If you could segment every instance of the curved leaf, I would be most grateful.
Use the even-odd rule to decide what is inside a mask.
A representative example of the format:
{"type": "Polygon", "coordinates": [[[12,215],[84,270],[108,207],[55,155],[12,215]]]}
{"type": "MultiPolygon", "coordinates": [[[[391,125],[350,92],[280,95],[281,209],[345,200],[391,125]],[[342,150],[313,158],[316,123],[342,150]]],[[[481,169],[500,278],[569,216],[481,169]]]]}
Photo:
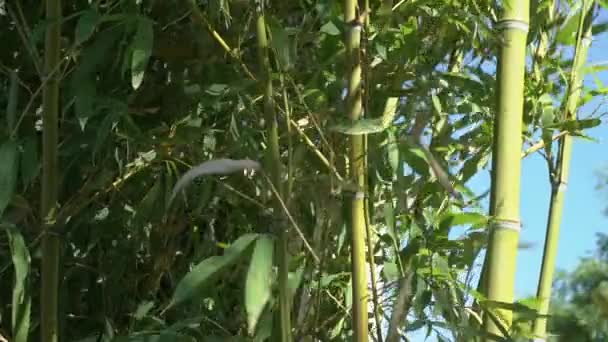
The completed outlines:
{"type": "Polygon", "coordinates": [[[226,249],[224,255],[211,257],[204,260],[193,268],[190,272],[183,277],[178,284],[168,307],[171,307],[182,303],[194,297],[207,283],[210,278],[226,267],[234,263],[258,237],[258,234],[247,234],[242,236],[226,249]]]}
{"type": "Polygon", "coordinates": [[[253,335],[259,319],[271,295],[271,285],[273,261],[274,242],[269,236],[261,236],[256,242],[247,276],[245,292],[245,307],[247,314],[248,331],[250,335],[253,335]]]}
{"type": "Polygon", "coordinates": [[[84,12],[79,18],[75,31],[75,44],[81,44],[90,38],[93,34],[97,25],[100,21],[101,18],[98,12],[92,9],[84,12]]]}
{"type": "Polygon", "coordinates": [[[131,62],[131,80],[133,89],[138,89],[141,84],[142,84],[146,68],[150,57],[152,53],[154,33],[153,32],[153,24],[150,20],[144,19],[139,19],[137,29],[132,45],[133,52],[131,62]]]}
{"type": "Polygon", "coordinates": [[[12,332],[15,342],[26,342],[28,339],[30,325],[31,303],[31,299],[28,288],[28,281],[30,270],[30,255],[23,237],[19,231],[13,226],[5,227],[8,237],[14,270],[15,278],[12,296],[12,332]]]}

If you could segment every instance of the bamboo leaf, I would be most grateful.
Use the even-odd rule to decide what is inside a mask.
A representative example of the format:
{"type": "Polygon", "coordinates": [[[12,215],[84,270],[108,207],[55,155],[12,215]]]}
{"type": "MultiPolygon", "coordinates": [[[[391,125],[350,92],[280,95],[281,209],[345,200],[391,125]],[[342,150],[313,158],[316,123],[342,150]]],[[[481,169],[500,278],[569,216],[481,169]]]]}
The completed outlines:
{"type": "Polygon", "coordinates": [[[556,128],[567,131],[575,131],[593,128],[601,124],[601,119],[597,118],[591,118],[589,119],[567,120],[547,126],[547,128],[556,128]]]}
{"type": "Polygon", "coordinates": [[[302,265],[294,272],[290,272],[288,276],[288,282],[290,293],[290,297],[292,297],[293,298],[303,279],[304,269],[304,265],[302,265]]]}
{"type": "Polygon", "coordinates": [[[5,231],[7,232],[14,270],[15,278],[12,296],[12,331],[15,342],[27,342],[30,328],[31,302],[29,291],[30,255],[23,237],[16,227],[12,226],[5,226],[5,231]]]}
{"type": "Polygon", "coordinates": [[[433,107],[435,110],[437,114],[441,115],[443,112],[442,106],[440,101],[438,97],[434,94],[432,94],[432,101],[433,107]]]}
{"type": "Polygon", "coordinates": [[[327,23],[323,25],[320,29],[320,31],[329,35],[336,36],[340,34],[340,30],[338,28],[333,22],[329,21],[327,23]]]}
{"type": "Polygon", "coordinates": [[[286,31],[281,25],[279,21],[272,19],[274,20],[269,20],[269,24],[271,36],[271,46],[275,53],[280,65],[283,70],[289,70],[293,65],[292,56],[290,43],[289,36],[286,31]]]}
{"type": "Polygon", "coordinates": [[[136,320],[140,320],[144,318],[156,304],[152,301],[145,301],[139,305],[136,311],[133,315],[133,316],[136,320]]]}
{"type": "Polygon", "coordinates": [[[0,145],[0,217],[10,202],[12,198],[16,188],[18,169],[18,146],[16,142],[9,140],[0,145]]]}
{"type": "Polygon", "coordinates": [[[342,133],[348,135],[360,135],[378,133],[384,131],[388,126],[383,118],[376,118],[374,119],[360,119],[353,122],[346,120],[342,120],[329,126],[329,130],[336,132],[342,133]]]}
{"type": "Polygon", "coordinates": [[[397,264],[394,262],[385,262],[383,267],[382,270],[382,274],[385,281],[390,282],[398,280],[400,276],[400,273],[397,264]]]}
{"type": "Polygon", "coordinates": [[[133,50],[131,62],[131,80],[133,89],[138,89],[142,83],[147,65],[152,52],[154,35],[153,30],[153,25],[151,21],[146,19],[139,19],[137,29],[132,45],[133,50]]]}
{"type": "Polygon", "coordinates": [[[393,131],[386,131],[387,135],[387,142],[386,144],[388,161],[390,166],[393,171],[393,175],[397,175],[399,171],[400,167],[400,160],[398,144],[395,135],[393,131]]]}
{"type": "Polygon", "coordinates": [[[591,5],[592,7],[593,1],[576,1],[569,10],[569,14],[561,28],[558,32],[555,38],[558,43],[569,45],[573,45],[575,43],[577,30],[578,30],[581,15],[588,15],[588,10],[591,5]],[[581,8],[584,3],[586,6],[585,8],[581,8]]]}
{"type": "Polygon", "coordinates": [[[163,195],[162,178],[158,177],[154,184],[150,189],[145,195],[139,204],[137,208],[137,216],[146,219],[150,220],[160,212],[157,210],[159,203],[164,203],[163,195]]]}
{"type": "Polygon", "coordinates": [[[486,225],[488,221],[488,217],[480,213],[470,212],[459,212],[457,213],[449,213],[442,218],[440,222],[440,227],[443,229],[448,229],[454,226],[466,225],[470,225],[476,227],[482,226],[486,225]]]}
{"type": "Polygon", "coordinates": [[[96,27],[100,21],[101,17],[97,11],[93,9],[86,11],[80,16],[76,26],[75,33],[75,43],[79,45],[86,41],[92,36],[94,32],[96,27]]]}
{"type": "Polygon", "coordinates": [[[20,173],[22,182],[24,187],[27,187],[38,175],[40,171],[40,164],[37,140],[35,137],[31,136],[24,139],[22,147],[23,151],[21,154],[21,171],[20,173]]]}
{"type": "Polygon", "coordinates": [[[240,160],[224,159],[215,159],[200,164],[194,167],[184,174],[177,182],[174,187],[169,201],[170,204],[176,195],[196,178],[205,175],[224,175],[248,169],[255,170],[259,170],[261,167],[259,163],[255,161],[247,159],[240,160]]]}
{"type": "Polygon", "coordinates": [[[180,304],[192,298],[203,289],[211,277],[238,260],[252,243],[258,238],[259,234],[245,234],[238,239],[226,249],[224,255],[220,256],[214,256],[206,259],[197,265],[181,279],[176,288],[168,307],[172,307],[180,304]]]}
{"type": "MultiPolygon", "coordinates": [[[[15,127],[16,121],[17,110],[18,98],[18,79],[16,71],[12,70],[10,73],[10,78],[9,93],[7,107],[7,125],[8,129],[11,134],[17,128],[15,127]]],[[[11,136],[12,139],[16,137],[11,136]]]]}
{"type": "Polygon", "coordinates": [[[274,242],[269,236],[262,236],[257,239],[253,252],[247,276],[245,292],[245,307],[247,314],[248,331],[250,335],[253,335],[259,319],[271,295],[271,285],[273,261],[274,242]]]}

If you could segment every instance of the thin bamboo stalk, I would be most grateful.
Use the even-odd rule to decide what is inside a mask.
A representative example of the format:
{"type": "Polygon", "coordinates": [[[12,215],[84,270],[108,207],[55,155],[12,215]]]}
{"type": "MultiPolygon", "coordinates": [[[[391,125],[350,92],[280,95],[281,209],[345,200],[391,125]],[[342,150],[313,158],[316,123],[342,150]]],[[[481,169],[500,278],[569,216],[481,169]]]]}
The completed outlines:
{"type": "MultiPolygon", "coordinates": [[[[362,135],[351,135],[350,139],[349,154],[349,169],[351,179],[358,189],[348,200],[349,220],[351,235],[351,248],[353,311],[352,315],[354,334],[354,341],[359,342],[368,341],[368,316],[367,303],[368,299],[367,286],[365,242],[365,211],[364,200],[365,194],[364,190],[365,184],[365,157],[364,140],[362,135]]],[[[362,86],[361,82],[362,70],[360,56],[360,49],[361,33],[363,26],[361,19],[357,14],[357,0],[344,0],[344,18],[348,26],[346,42],[348,61],[348,92],[346,98],[346,109],[349,119],[353,121],[358,120],[362,115],[362,86]]]]}
{"type": "MultiPolygon", "coordinates": [[[[372,224],[369,208],[369,198],[366,198],[364,205],[366,229],[367,256],[369,265],[370,285],[372,293],[373,315],[375,324],[376,338],[376,342],[383,342],[381,307],[378,291],[374,253],[374,244],[372,224]]],[[[368,35],[366,34],[364,39],[365,43],[364,70],[365,77],[364,82],[365,90],[364,94],[365,98],[365,103],[364,108],[365,112],[369,113],[370,88],[371,76],[369,53],[370,44],[368,35]]],[[[369,32],[371,25],[370,15],[365,15],[364,25],[366,32],[369,32]]],[[[368,13],[371,11],[370,4],[370,0],[364,0],[364,13],[368,13]]],[[[364,134],[364,151],[368,151],[369,138],[364,134]]],[[[368,170],[368,156],[366,152],[365,157],[365,170],[368,170]]],[[[366,182],[366,189],[370,189],[368,182],[366,182]]]]}
{"type": "Polygon", "coordinates": [[[49,22],[46,32],[44,71],[43,77],[47,78],[43,93],[43,138],[41,210],[43,237],[42,235],[41,296],[41,341],[46,342],[55,342],[59,341],[58,332],[58,299],[59,277],[60,243],[60,237],[56,229],[56,222],[58,191],[58,163],[57,159],[58,141],[59,84],[59,77],[55,70],[60,61],[60,29],[62,13],[60,0],[46,0],[46,17],[49,22]]]}
{"type": "MultiPolygon", "coordinates": [[[[277,189],[275,208],[275,215],[281,215],[282,211],[281,198],[283,194],[281,179],[281,163],[280,159],[278,125],[274,104],[273,95],[273,88],[271,76],[271,67],[269,57],[269,48],[264,13],[261,0],[257,5],[256,33],[257,39],[258,61],[261,67],[261,72],[260,83],[263,89],[264,97],[264,111],[266,122],[268,126],[267,133],[269,141],[268,145],[267,168],[270,172],[272,185],[277,189]]],[[[289,342],[292,340],[291,327],[291,306],[289,292],[288,277],[289,271],[288,267],[289,263],[289,256],[287,242],[288,237],[287,232],[287,225],[280,219],[280,230],[276,245],[278,253],[279,296],[280,332],[281,342],[289,342]]]]}
{"type": "MultiPolygon", "coordinates": [[[[568,181],[573,137],[566,133],[560,145],[555,177],[552,179],[551,196],[543,258],[537,292],[537,297],[539,304],[538,317],[535,322],[533,331],[535,335],[541,338],[546,338],[547,318],[551,295],[553,277],[555,265],[566,186],[568,181]]],[[[578,104],[581,94],[581,88],[583,80],[583,68],[586,62],[592,36],[591,27],[591,21],[582,14],[581,20],[569,85],[566,104],[563,115],[563,119],[575,119],[578,104]],[[585,20],[587,24],[585,28],[583,24],[585,20]]]]}
{"type": "MultiPolygon", "coordinates": [[[[488,265],[486,269],[487,283],[486,296],[491,301],[513,303],[515,267],[520,225],[520,211],[521,156],[522,142],[521,132],[522,124],[526,44],[529,16],[529,0],[510,0],[505,2],[499,26],[502,30],[502,43],[497,74],[499,91],[497,116],[495,120],[492,191],[490,212],[492,216],[492,229],[490,234],[488,252],[488,265]]],[[[495,310],[500,322],[489,319],[484,319],[484,327],[488,333],[503,336],[510,327],[513,313],[504,309],[495,310]]]]}

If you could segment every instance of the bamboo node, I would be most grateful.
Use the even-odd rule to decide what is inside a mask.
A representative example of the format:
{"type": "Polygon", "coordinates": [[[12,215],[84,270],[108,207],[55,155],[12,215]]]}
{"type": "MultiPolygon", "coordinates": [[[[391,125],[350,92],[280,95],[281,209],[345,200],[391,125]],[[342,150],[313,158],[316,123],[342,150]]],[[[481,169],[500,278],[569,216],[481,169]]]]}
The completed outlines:
{"type": "Polygon", "coordinates": [[[521,231],[521,222],[519,221],[513,220],[497,219],[493,221],[491,225],[492,229],[504,229],[516,231],[518,232],[521,231]]]}
{"type": "Polygon", "coordinates": [[[506,19],[508,20],[503,20],[499,22],[496,26],[497,30],[511,29],[515,29],[520,30],[526,33],[529,31],[529,23],[523,20],[513,19],[506,19]]]}
{"type": "Polygon", "coordinates": [[[354,198],[357,199],[364,199],[365,197],[365,193],[361,191],[357,191],[354,195],[354,198]]]}
{"type": "Polygon", "coordinates": [[[558,183],[557,187],[557,191],[560,192],[565,192],[567,188],[567,183],[566,181],[562,181],[558,183]]]}
{"type": "Polygon", "coordinates": [[[362,31],[363,27],[363,25],[362,24],[357,22],[357,23],[352,24],[351,26],[351,30],[356,31],[362,31]]]}

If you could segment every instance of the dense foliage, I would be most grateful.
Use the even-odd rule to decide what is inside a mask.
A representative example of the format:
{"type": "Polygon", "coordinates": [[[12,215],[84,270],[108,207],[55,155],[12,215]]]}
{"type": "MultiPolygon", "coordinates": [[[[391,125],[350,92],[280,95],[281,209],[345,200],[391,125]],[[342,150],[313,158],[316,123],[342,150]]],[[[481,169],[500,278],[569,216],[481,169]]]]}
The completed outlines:
{"type": "MultiPolygon", "coordinates": [[[[365,135],[365,203],[368,252],[370,337],[377,340],[398,329],[397,338],[419,329],[442,340],[468,341],[482,333],[477,321],[487,305],[474,282],[487,237],[489,217],[483,208],[488,194],[467,188],[472,177],[486,171],[491,157],[496,97],[496,69],[500,38],[495,27],[501,6],[486,0],[369,1],[370,10],[357,13],[363,24],[360,54],[364,121],[348,122],[344,100],[349,65],[345,37],[351,23],[344,21],[342,3],[329,0],[273,1],[215,0],[101,0],[65,2],[62,6],[60,63],[49,75],[59,78],[58,193],[53,233],[61,238],[59,305],[60,341],[143,341],[150,336],[159,341],[279,340],[279,269],[282,255],[273,242],[287,229],[288,281],[292,331],[295,341],[330,341],[353,340],[349,224],[343,204],[360,190],[350,182],[347,137],[365,135]],[[257,160],[263,168],[197,178],[172,200],[172,192],[178,178],[192,167],[210,159],[257,160]],[[256,25],[263,13],[270,51],[261,50],[256,25]],[[272,150],[278,140],[278,161],[272,150]],[[277,141],[271,128],[276,119],[277,141]]],[[[0,2],[0,118],[0,223],[6,232],[0,238],[0,333],[13,341],[40,340],[41,228],[41,159],[42,88],[50,77],[44,73],[45,33],[56,21],[45,19],[44,1],[18,0],[0,2]]],[[[598,13],[599,4],[564,1],[550,21],[551,1],[532,2],[524,105],[523,158],[533,153],[544,154],[553,172],[555,142],[566,133],[585,138],[583,130],[600,124],[601,111],[583,118],[562,118],[572,62],[567,52],[576,44],[580,13],[598,13]]],[[[528,336],[534,305],[507,305],[519,314],[511,338],[528,336]]],[[[594,88],[583,88],[580,105],[607,92],[599,80],[594,88]]],[[[594,24],[594,34],[601,34],[607,25],[594,24]]],[[[588,66],[584,72],[597,73],[602,67],[588,66]]]]}

